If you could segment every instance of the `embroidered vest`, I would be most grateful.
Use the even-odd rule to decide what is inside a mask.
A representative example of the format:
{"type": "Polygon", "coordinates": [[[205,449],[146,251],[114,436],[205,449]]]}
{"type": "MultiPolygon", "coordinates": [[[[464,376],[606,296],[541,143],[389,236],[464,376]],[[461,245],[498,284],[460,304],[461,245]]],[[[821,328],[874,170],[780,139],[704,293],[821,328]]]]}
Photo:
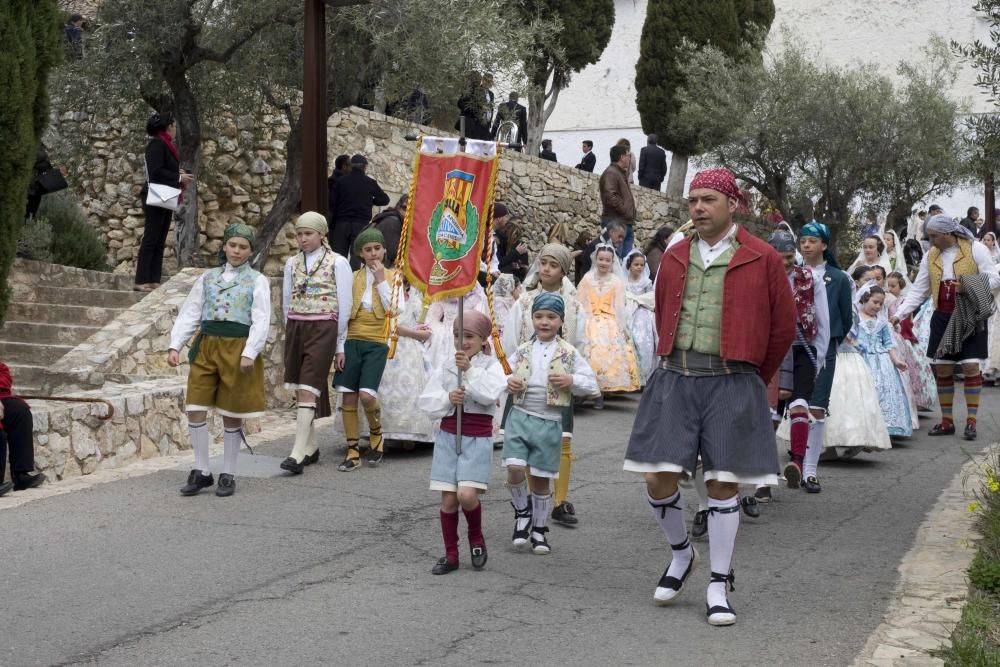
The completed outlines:
{"type": "Polygon", "coordinates": [[[810,269],[803,267],[795,266],[792,271],[791,280],[794,300],[798,317],[798,323],[801,328],[803,338],[808,342],[813,340],[818,332],[818,323],[816,317],[816,311],[814,289],[814,276],[810,269]]]}
{"type": "Polygon", "coordinates": [[[236,269],[236,275],[231,282],[223,279],[224,266],[211,269],[206,272],[203,284],[204,292],[202,311],[202,321],[227,321],[236,322],[249,326],[251,325],[254,287],[257,277],[262,275],[250,267],[249,263],[245,263],[236,269]]]}
{"type": "MultiPolygon", "coordinates": [[[[555,338],[557,344],[552,356],[549,366],[549,373],[572,374],[576,357],[576,352],[574,347],[560,337],[555,338]]],[[[533,339],[518,347],[518,361],[513,371],[513,375],[527,384],[532,372],[531,364],[533,339]]],[[[570,389],[559,389],[548,384],[546,394],[546,405],[554,407],[565,407],[571,404],[572,397],[570,389]]],[[[518,405],[523,404],[523,394],[518,394],[513,396],[513,404],[518,405]]]]}
{"type": "MultiPolygon", "coordinates": [[[[962,275],[977,274],[979,270],[972,253],[972,242],[964,238],[958,238],[958,254],[954,260],[953,265],[954,280],[958,280],[962,275]]],[[[940,250],[933,245],[928,252],[928,265],[930,281],[931,295],[934,307],[938,307],[939,291],[944,273],[940,250]]]]}
{"type": "MultiPolygon", "coordinates": [[[[578,301],[576,294],[567,289],[564,283],[558,292],[564,301],[565,315],[562,328],[562,337],[569,341],[575,341],[578,316],[578,301]]],[[[537,295],[546,291],[540,287],[524,293],[520,298],[522,321],[520,344],[530,340],[534,331],[531,308],[534,300],[537,295]]]]}
{"type": "Polygon", "coordinates": [[[306,269],[305,253],[299,253],[293,260],[292,293],[288,312],[304,315],[335,315],[339,313],[335,272],[334,268],[337,254],[330,250],[326,250],[316,260],[319,264],[306,269]]]}
{"type": "Polygon", "coordinates": [[[721,319],[723,302],[724,280],[727,267],[739,245],[734,239],[730,247],[712,263],[708,269],[703,268],[701,256],[696,241],[692,240],[685,284],[685,289],[677,329],[675,349],[682,350],[694,350],[701,353],[719,356],[721,345],[721,319]]]}
{"type": "MultiPolygon", "coordinates": [[[[354,273],[352,292],[353,298],[351,319],[348,326],[348,339],[363,340],[385,343],[387,339],[387,333],[385,328],[386,312],[383,306],[375,283],[372,284],[372,311],[362,309],[361,301],[366,287],[366,268],[363,267],[354,273]]],[[[394,272],[389,268],[385,269],[386,281],[391,287],[394,278],[394,272]]]]}

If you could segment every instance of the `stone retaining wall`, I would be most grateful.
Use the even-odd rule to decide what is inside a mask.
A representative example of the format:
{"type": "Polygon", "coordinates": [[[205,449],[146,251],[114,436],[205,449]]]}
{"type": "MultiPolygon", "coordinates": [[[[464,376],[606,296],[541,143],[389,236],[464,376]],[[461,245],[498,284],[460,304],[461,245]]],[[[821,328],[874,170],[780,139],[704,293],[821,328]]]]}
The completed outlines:
{"type": "MultiPolygon", "coordinates": [[[[228,114],[216,120],[216,129],[207,129],[198,184],[200,223],[199,245],[205,264],[211,266],[227,224],[240,221],[257,227],[275,200],[285,167],[285,144],[290,129],[281,115],[243,116],[228,114]]],[[[144,223],[139,197],[143,179],[143,149],[147,139],[138,128],[126,127],[120,119],[101,120],[82,113],[67,113],[58,118],[51,129],[56,137],[84,137],[86,142],[83,157],[68,164],[68,179],[80,198],[88,220],[103,236],[109,248],[109,261],[119,273],[132,274],[144,223]]],[[[574,231],[596,230],[599,216],[598,175],[510,151],[502,159],[497,195],[522,219],[531,249],[538,250],[553,222],[567,222],[574,231]]],[[[370,159],[368,174],[377,179],[394,200],[408,189],[416,144],[404,138],[410,132],[443,135],[452,134],[428,127],[420,127],[380,114],[353,107],[334,113],[327,122],[330,165],[338,154],[364,153],[370,159]]],[[[639,212],[636,235],[641,242],[661,225],[685,217],[681,202],[673,202],[658,192],[633,185],[639,212]]],[[[294,229],[288,224],[274,244],[264,272],[276,276],[285,258],[295,251],[294,229]]],[[[175,268],[172,233],[167,240],[164,266],[171,273],[175,268]]],[[[53,141],[52,160],[60,164],[59,140],[53,141]]]]}

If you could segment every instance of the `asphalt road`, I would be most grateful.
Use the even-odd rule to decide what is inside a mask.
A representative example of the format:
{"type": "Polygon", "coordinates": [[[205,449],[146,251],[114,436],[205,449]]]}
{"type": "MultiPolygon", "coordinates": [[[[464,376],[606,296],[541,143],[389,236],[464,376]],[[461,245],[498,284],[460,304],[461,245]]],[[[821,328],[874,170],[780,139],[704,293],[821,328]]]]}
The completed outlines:
{"type": "Polygon", "coordinates": [[[499,463],[483,505],[490,562],[482,573],[469,568],[462,521],[462,570],[439,578],[428,573],[441,552],[436,493],[427,490],[430,449],[390,455],[379,469],[337,473],[333,444],[322,446],[322,461],[294,479],[274,476],[290,445],[280,441],[256,448],[257,457],[241,456],[242,475],[234,498],[178,496],[187,470],[165,471],[34,502],[0,513],[5,614],[0,624],[0,665],[96,664],[101,665],[456,665],[477,664],[678,665],[849,664],[880,621],[897,579],[897,568],[926,512],[962,464],[966,451],[977,451],[1000,434],[995,417],[1000,391],[985,389],[979,443],[920,435],[894,450],[821,466],[822,495],[779,489],[759,520],[743,520],[735,556],[737,626],[712,629],[704,620],[704,586],[708,579],[707,550],[680,602],[671,608],[655,608],[650,597],[670,552],[648,511],[639,477],[620,470],[636,402],[629,398],[610,399],[604,412],[579,412],[572,497],[582,521],[577,529],[552,528],[550,556],[514,553],[509,546],[512,517],[499,463]]]}

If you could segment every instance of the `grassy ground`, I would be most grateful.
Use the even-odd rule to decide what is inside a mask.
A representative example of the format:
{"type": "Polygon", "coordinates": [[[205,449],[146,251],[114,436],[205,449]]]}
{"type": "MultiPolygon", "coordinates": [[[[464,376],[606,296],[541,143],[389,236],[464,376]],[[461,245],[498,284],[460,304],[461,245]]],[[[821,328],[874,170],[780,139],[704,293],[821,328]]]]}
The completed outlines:
{"type": "Polygon", "coordinates": [[[975,515],[976,527],[982,536],[977,553],[969,569],[970,595],[959,622],[953,633],[951,647],[936,654],[950,666],[967,666],[1000,667],[1000,445],[996,445],[984,465],[982,477],[976,480],[975,499],[968,507],[975,515]]]}

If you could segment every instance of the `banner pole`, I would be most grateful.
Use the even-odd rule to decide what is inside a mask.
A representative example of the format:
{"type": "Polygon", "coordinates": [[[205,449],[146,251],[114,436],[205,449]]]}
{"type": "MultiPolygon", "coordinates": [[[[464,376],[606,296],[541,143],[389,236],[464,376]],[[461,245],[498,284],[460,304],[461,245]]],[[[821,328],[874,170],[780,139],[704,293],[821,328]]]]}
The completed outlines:
{"type": "MultiPolygon", "coordinates": [[[[464,296],[460,296],[458,302],[456,351],[461,351],[464,344],[464,296]]],[[[456,453],[460,456],[462,452],[463,432],[462,426],[463,410],[463,404],[456,407],[456,453]]],[[[465,116],[460,116],[460,143],[459,150],[464,153],[466,140],[465,116]]],[[[463,372],[461,368],[457,369],[458,388],[463,389],[463,372]]]]}

